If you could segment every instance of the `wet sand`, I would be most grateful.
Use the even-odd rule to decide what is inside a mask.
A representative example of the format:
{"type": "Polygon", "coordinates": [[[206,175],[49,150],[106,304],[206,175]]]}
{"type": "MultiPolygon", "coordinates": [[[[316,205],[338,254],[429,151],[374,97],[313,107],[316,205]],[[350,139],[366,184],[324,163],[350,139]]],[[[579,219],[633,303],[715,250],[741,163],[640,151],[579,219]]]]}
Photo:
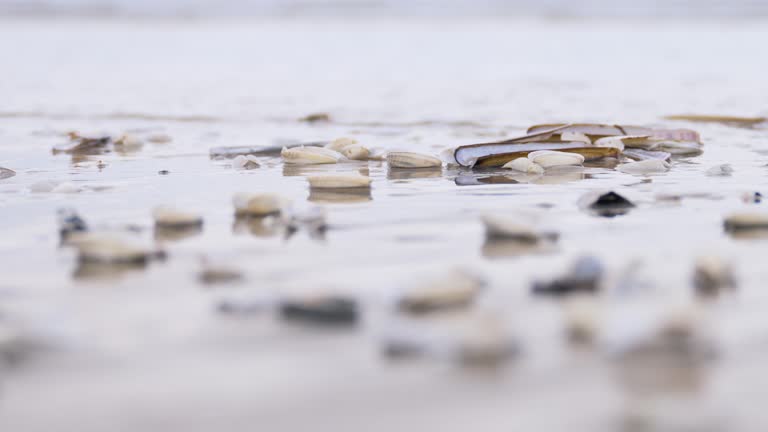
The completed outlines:
{"type": "Polygon", "coordinates": [[[739,293],[707,306],[721,356],[706,373],[700,391],[673,408],[672,420],[699,430],[765,430],[760,367],[768,355],[763,239],[736,239],[723,232],[722,217],[733,211],[762,206],[742,202],[744,192],[766,191],[768,131],[661,120],[662,115],[683,112],[764,115],[768,83],[760,44],[768,35],[763,22],[462,21],[359,22],[245,21],[71,21],[21,20],[0,23],[0,52],[6,52],[0,84],[0,165],[18,173],[0,182],[3,235],[0,239],[0,312],[42,346],[0,372],[0,427],[4,430],[251,430],[387,430],[407,428],[510,430],[620,430],[626,401],[607,353],[571,351],[563,340],[561,304],[531,297],[530,282],[562,273],[575,256],[588,253],[599,257],[614,274],[632,265],[650,289],[637,302],[656,304],[690,303],[692,261],[702,253],[717,253],[733,262],[739,279],[739,293]],[[325,140],[348,135],[371,147],[437,152],[446,147],[517,135],[530,124],[554,121],[590,121],[696,128],[705,144],[702,156],[674,159],[671,171],[645,179],[598,166],[522,184],[503,170],[474,171],[454,168],[418,173],[390,171],[382,162],[347,162],[333,166],[287,167],[277,158],[260,158],[261,168],[242,172],[208,156],[211,147],[325,140]],[[476,373],[436,359],[392,364],[380,355],[377,339],[394,321],[383,305],[398,291],[457,266],[477,271],[490,282],[481,303],[501,311],[523,346],[520,358],[491,373],[476,373]],[[162,203],[197,211],[205,217],[202,234],[163,243],[169,257],[144,268],[102,272],[79,267],[74,251],[59,246],[55,211],[70,206],[92,223],[152,225],[151,209],[162,203]],[[269,310],[250,318],[223,317],[214,310],[220,299],[264,299],[306,289],[337,289],[359,295],[365,310],[363,323],[355,329],[324,330],[284,324],[269,310]],[[308,200],[325,206],[330,227],[322,240],[301,232],[289,238],[235,222],[230,198],[237,191],[276,192],[299,203],[308,200]],[[544,208],[561,234],[556,248],[538,254],[486,242],[479,216],[485,213],[544,208]],[[69,131],[171,135],[170,144],[146,143],[140,151],[75,158],[50,152],[69,131]],[[374,182],[369,197],[310,194],[304,176],[310,173],[367,171],[374,182]],[[600,219],[580,211],[575,203],[584,192],[611,188],[639,204],[629,215],[600,219]],[[196,280],[202,255],[243,270],[245,282],[212,289],[196,280]],[[30,186],[42,180],[73,183],[83,190],[73,194],[30,192],[30,186]],[[296,120],[313,112],[329,112],[333,122],[309,125],[296,120]],[[732,177],[707,177],[704,171],[723,162],[734,166],[732,177]],[[657,200],[659,193],[696,193],[676,204],[657,200]]]}

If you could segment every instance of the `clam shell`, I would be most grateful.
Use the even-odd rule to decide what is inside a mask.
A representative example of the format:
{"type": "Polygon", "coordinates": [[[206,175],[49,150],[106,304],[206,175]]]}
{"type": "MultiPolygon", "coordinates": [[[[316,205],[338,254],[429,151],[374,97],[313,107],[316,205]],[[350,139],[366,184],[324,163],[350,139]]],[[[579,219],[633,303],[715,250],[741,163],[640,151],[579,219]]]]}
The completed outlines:
{"type": "Polygon", "coordinates": [[[610,147],[600,147],[594,146],[584,147],[582,143],[528,143],[524,144],[515,144],[512,152],[492,154],[469,160],[469,166],[482,167],[499,167],[517,158],[525,157],[534,151],[545,150],[556,150],[566,153],[575,153],[584,157],[586,161],[593,161],[611,157],[618,158],[621,153],[619,149],[610,147]],[[567,147],[553,147],[553,146],[567,145],[567,147]]]}
{"type": "Polygon", "coordinates": [[[369,177],[356,174],[343,174],[338,175],[318,175],[306,177],[309,183],[311,188],[322,189],[336,189],[359,188],[369,188],[373,179],[369,178],[369,177]]]}
{"type": "Polygon", "coordinates": [[[533,218],[520,215],[516,217],[493,215],[483,215],[481,219],[484,225],[487,239],[502,239],[515,240],[523,242],[537,242],[544,239],[552,239],[557,237],[557,234],[541,232],[530,222],[533,218]]]}
{"type": "Polygon", "coordinates": [[[575,153],[562,152],[547,150],[540,151],[536,151],[529,153],[527,157],[533,162],[539,165],[544,169],[559,166],[581,165],[585,159],[582,155],[575,153]]]}
{"type": "Polygon", "coordinates": [[[171,207],[162,206],[154,209],[153,213],[153,217],[155,221],[155,226],[163,228],[189,228],[198,227],[203,224],[203,218],[199,215],[195,213],[178,210],[171,207]]]}
{"type": "Polygon", "coordinates": [[[398,306],[402,311],[412,313],[424,313],[441,309],[462,307],[471,303],[482,289],[484,283],[478,278],[462,271],[453,271],[444,277],[408,291],[399,299],[398,306]]]}
{"type": "Polygon", "coordinates": [[[666,172],[670,170],[671,165],[664,160],[656,159],[649,159],[636,162],[632,162],[620,165],[616,169],[621,172],[629,174],[637,174],[641,175],[645,174],[660,173],[666,172]]]}
{"type": "Polygon", "coordinates": [[[164,144],[169,143],[174,139],[169,135],[161,133],[157,133],[159,134],[153,134],[147,137],[147,141],[157,144],[164,144]]]}
{"type": "Polygon", "coordinates": [[[764,117],[745,117],[735,116],[713,115],[703,115],[686,114],[682,115],[670,115],[665,117],[665,119],[695,122],[733,124],[743,126],[752,126],[761,123],[768,122],[768,118],[764,117]]]}
{"type": "Polygon", "coordinates": [[[238,193],[233,198],[233,204],[237,215],[248,216],[265,216],[271,214],[279,213],[284,205],[284,200],[279,196],[274,194],[266,193],[250,194],[252,193],[238,193]]]}
{"type": "Polygon", "coordinates": [[[735,213],[725,218],[724,223],[725,229],[731,231],[753,229],[768,229],[768,213],[752,212],[745,212],[741,213],[735,213]]]}
{"type": "Polygon", "coordinates": [[[232,161],[232,167],[236,169],[242,169],[247,170],[254,169],[260,167],[258,160],[255,156],[251,155],[237,155],[232,161]]]}
{"type": "Polygon", "coordinates": [[[281,155],[285,163],[290,164],[334,164],[345,158],[342,154],[336,151],[320,147],[313,147],[299,146],[301,147],[287,148],[283,148],[281,155]]]}
{"type": "Polygon", "coordinates": [[[115,142],[115,146],[127,150],[138,150],[144,145],[143,141],[134,135],[128,134],[124,134],[118,138],[115,142]]]}
{"type": "Polygon", "coordinates": [[[439,158],[429,155],[412,152],[389,152],[387,155],[387,161],[390,167],[397,168],[421,168],[438,167],[442,166],[442,162],[439,158]]]}
{"type": "Polygon", "coordinates": [[[358,143],[356,139],[346,137],[342,137],[336,139],[324,146],[325,148],[339,152],[345,148],[352,145],[357,145],[358,143]]]}
{"type": "Polygon", "coordinates": [[[711,255],[699,257],[696,261],[694,268],[693,281],[694,286],[698,293],[706,295],[716,294],[720,291],[726,289],[731,289],[736,287],[736,279],[732,268],[727,262],[718,256],[711,255]]]}
{"type": "Polygon", "coordinates": [[[370,152],[367,148],[360,145],[349,145],[341,150],[342,155],[351,160],[366,160],[370,157],[370,152]]]}
{"type": "Polygon", "coordinates": [[[544,168],[527,158],[518,158],[503,165],[502,168],[510,169],[528,174],[541,174],[544,172],[544,168]]]}

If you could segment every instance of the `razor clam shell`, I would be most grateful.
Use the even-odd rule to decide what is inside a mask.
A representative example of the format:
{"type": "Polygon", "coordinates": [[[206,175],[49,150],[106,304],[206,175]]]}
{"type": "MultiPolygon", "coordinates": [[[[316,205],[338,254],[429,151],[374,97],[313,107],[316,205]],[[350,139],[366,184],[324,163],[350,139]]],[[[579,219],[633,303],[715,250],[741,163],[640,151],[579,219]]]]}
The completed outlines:
{"type": "Polygon", "coordinates": [[[528,174],[533,174],[535,175],[544,173],[544,168],[532,161],[527,157],[525,158],[518,158],[503,165],[502,168],[508,169],[528,174]]]}
{"type": "Polygon", "coordinates": [[[662,173],[670,170],[670,164],[663,160],[657,159],[649,159],[636,162],[632,162],[620,165],[616,169],[621,172],[629,174],[637,174],[644,175],[642,174],[662,173]]]}
{"type": "Polygon", "coordinates": [[[283,319],[293,321],[319,325],[352,325],[356,324],[359,318],[359,307],[356,300],[344,296],[330,295],[320,295],[318,296],[310,296],[285,299],[280,302],[279,311],[283,319]]]}
{"type": "Polygon", "coordinates": [[[532,152],[527,155],[527,158],[545,169],[560,166],[566,166],[581,165],[585,159],[582,155],[575,153],[562,152],[547,150],[539,151],[532,152]]]}
{"type": "Polygon", "coordinates": [[[560,150],[582,148],[586,148],[583,142],[574,141],[572,142],[530,142],[524,143],[506,142],[479,144],[457,147],[454,153],[454,157],[459,165],[470,167],[476,165],[481,161],[495,158],[504,155],[516,155],[515,157],[509,158],[502,163],[497,162],[493,165],[482,165],[485,166],[501,166],[510,161],[518,157],[526,157],[529,152],[544,150],[560,150]]]}
{"type": "Polygon", "coordinates": [[[282,210],[284,203],[283,199],[277,195],[266,193],[255,194],[245,193],[239,193],[234,195],[233,200],[233,204],[235,208],[236,215],[263,216],[278,213],[282,210]]]}
{"type": "Polygon", "coordinates": [[[0,180],[12,177],[16,175],[16,172],[10,169],[6,168],[0,167],[0,180]]]}
{"type": "Polygon", "coordinates": [[[734,213],[725,218],[724,222],[724,226],[727,231],[747,230],[754,229],[768,229],[768,213],[750,212],[743,212],[741,213],[734,213]]]}
{"type": "Polygon", "coordinates": [[[279,156],[283,148],[308,147],[316,147],[324,145],[324,142],[311,142],[298,144],[292,141],[284,145],[254,146],[232,146],[214,147],[209,150],[210,158],[214,159],[219,158],[233,158],[239,155],[270,156],[279,156]]]}
{"type": "MultiPolygon", "coordinates": [[[[593,161],[609,157],[618,158],[621,152],[618,149],[610,147],[581,147],[583,143],[578,143],[579,147],[563,149],[557,149],[557,151],[577,153],[585,157],[585,161],[593,161]]],[[[550,148],[537,148],[537,149],[507,153],[496,154],[477,159],[473,166],[478,167],[499,167],[517,158],[525,157],[533,151],[544,150],[553,150],[550,148]]]]}
{"type": "Polygon", "coordinates": [[[699,142],[700,138],[698,132],[688,129],[657,129],[639,126],[596,124],[543,124],[533,126],[528,129],[528,133],[534,133],[556,127],[562,128],[560,133],[573,132],[579,132],[584,134],[591,138],[608,136],[647,135],[655,138],[699,142]]]}
{"type": "Polygon", "coordinates": [[[182,211],[169,207],[161,206],[154,209],[153,216],[156,226],[162,228],[176,228],[180,229],[198,227],[203,224],[203,218],[199,215],[195,213],[182,211]]]}
{"type": "Polygon", "coordinates": [[[669,161],[671,157],[671,153],[660,151],[653,151],[641,149],[625,149],[622,153],[622,155],[634,160],[640,161],[656,159],[665,161],[669,161]]]}
{"type": "Polygon", "coordinates": [[[299,146],[301,147],[289,148],[283,148],[281,153],[284,163],[289,164],[334,164],[345,158],[342,154],[336,151],[320,147],[311,147],[299,146]]]}
{"type": "Polygon", "coordinates": [[[692,122],[715,123],[734,124],[744,126],[752,126],[761,123],[768,122],[768,118],[764,117],[747,117],[733,116],[684,114],[682,115],[671,115],[663,117],[668,120],[687,121],[692,122]]]}
{"type": "Polygon", "coordinates": [[[442,166],[442,161],[437,157],[430,155],[412,152],[389,152],[387,155],[387,161],[389,166],[395,168],[430,168],[442,166]]]}
{"type": "Polygon", "coordinates": [[[350,175],[318,175],[306,177],[309,183],[311,188],[320,189],[351,189],[370,188],[372,180],[370,177],[354,174],[350,175]]]}

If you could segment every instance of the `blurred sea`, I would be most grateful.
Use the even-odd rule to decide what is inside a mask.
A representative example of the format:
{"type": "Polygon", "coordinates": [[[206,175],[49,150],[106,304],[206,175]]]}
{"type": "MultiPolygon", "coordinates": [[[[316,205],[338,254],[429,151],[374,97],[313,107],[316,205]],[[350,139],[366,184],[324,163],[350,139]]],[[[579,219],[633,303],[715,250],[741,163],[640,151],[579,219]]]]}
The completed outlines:
{"type": "Polygon", "coordinates": [[[580,18],[585,17],[683,18],[750,18],[768,16],[768,1],[764,0],[525,0],[158,0],[0,0],[0,15],[70,15],[183,17],[238,16],[300,16],[411,17],[482,17],[487,16],[580,18]]]}

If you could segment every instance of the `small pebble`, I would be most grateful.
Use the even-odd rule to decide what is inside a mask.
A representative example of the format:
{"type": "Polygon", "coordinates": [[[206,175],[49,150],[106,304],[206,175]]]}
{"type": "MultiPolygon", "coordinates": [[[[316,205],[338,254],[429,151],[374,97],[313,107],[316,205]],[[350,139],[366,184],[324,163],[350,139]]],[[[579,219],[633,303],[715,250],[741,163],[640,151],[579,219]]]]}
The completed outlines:
{"type": "Polygon", "coordinates": [[[338,296],[326,296],[322,295],[315,297],[308,297],[283,300],[280,305],[279,310],[282,317],[287,320],[327,325],[353,325],[357,323],[359,314],[357,302],[350,298],[338,296]]]}
{"type": "Polygon", "coordinates": [[[577,293],[594,293],[599,290],[602,277],[604,272],[602,264],[597,258],[589,256],[584,256],[576,260],[567,274],[553,280],[544,282],[534,282],[532,289],[533,293],[537,294],[559,296],[577,293]]]}

